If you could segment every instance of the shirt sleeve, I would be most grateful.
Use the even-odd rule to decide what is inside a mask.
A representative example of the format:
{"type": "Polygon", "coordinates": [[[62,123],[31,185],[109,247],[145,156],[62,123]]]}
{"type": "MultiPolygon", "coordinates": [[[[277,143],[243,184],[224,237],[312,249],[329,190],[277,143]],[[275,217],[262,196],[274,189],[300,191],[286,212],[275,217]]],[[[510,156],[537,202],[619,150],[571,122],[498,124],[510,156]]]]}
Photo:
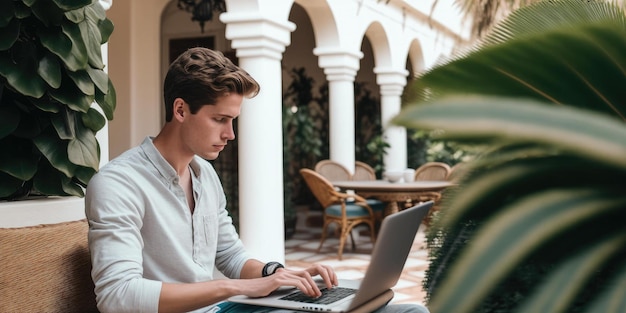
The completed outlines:
{"type": "Polygon", "coordinates": [[[139,193],[134,191],[137,187],[119,175],[109,175],[105,173],[99,173],[92,178],[88,185],[85,200],[85,212],[90,225],[88,234],[92,265],[92,278],[94,282],[98,308],[102,312],[157,312],[162,283],[160,282],[143,278],[143,259],[142,255],[143,243],[141,234],[143,210],[139,193]]]}

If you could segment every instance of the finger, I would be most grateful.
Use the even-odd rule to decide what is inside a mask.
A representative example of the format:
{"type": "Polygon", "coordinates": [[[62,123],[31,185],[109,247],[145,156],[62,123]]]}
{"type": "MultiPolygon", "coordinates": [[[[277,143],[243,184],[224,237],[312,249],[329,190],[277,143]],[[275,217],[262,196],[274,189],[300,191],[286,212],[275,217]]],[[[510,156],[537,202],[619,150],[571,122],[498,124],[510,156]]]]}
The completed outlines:
{"type": "Polygon", "coordinates": [[[338,279],[332,267],[328,266],[321,265],[316,269],[323,280],[327,288],[331,288],[337,285],[338,285],[338,279]]]}
{"type": "Polygon", "coordinates": [[[287,285],[295,287],[301,291],[308,296],[313,297],[317,297],[321,296],[321,292],[312,277],[308,272],[304,271],[286,271],[279,274],[278,273],[271,276],[281,277],[280,278],[281,285],[287,285]]]}

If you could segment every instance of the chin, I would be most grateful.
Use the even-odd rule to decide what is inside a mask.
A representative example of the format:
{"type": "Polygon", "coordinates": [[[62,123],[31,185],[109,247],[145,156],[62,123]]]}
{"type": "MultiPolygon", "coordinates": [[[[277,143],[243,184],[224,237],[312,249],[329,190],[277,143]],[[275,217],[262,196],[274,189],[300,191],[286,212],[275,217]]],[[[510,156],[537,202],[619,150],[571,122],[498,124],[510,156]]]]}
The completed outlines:
{"type": "Polygon", "coordinates": [[[202,158],[206,160],[214,160],[219,156],[219,152],[207,152],[203,153],[198,153],[197,155],[202,158]]]}

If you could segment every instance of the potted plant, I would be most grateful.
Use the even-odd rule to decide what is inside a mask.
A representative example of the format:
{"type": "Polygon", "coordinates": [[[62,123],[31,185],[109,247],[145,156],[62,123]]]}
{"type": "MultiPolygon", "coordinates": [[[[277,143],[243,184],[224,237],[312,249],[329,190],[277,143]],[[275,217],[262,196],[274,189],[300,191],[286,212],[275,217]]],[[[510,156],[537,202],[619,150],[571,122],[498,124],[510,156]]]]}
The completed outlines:
{"type": "Polygon", "coordinates": [[[438,220],[428,231],[430,263],[425,280],[429,308],[435,312],[625,312],[623,286],[626,276],[626,209],[626,197],[623,184],[626,179],[626,97],[623,88],[626,84],[626,19],[623,7],[600,1],[549,0],[516,10],[506,19],[476,48],[423,74],[411,87],[421,91],[424,97],[411,103],[393,120],[397,124],[416,129],[438,131],[435,138],[488,146],[475,160],[467,163],[458,187],[446,192],[438,220]]]}
{"type": "Polygon", "coordinates": [[[107,42],[113,30],[113,24],[106,17],[104,7],[96,0],[21,0],[0,2],[0,144],[3,148],[0,152],[0,199],[10,200],[33,196],[83,196],[83,189],[99,168],[100,150],[95,134],[112,118],[115,107],[115,90],[104,68],[101,52],[101,45],[107,42]]]}

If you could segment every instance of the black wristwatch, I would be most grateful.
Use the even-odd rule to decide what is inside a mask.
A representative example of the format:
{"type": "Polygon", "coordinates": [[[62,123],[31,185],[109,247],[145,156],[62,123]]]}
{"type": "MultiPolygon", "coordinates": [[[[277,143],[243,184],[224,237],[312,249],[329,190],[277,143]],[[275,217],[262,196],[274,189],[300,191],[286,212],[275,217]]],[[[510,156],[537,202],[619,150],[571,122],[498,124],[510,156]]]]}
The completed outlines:
{"type": "Polygon", "coordinates": [[[275,273],[277,269],[282,268],[285,266],[278,262],[273,262],[275,261],[266,263],[262,270],[262,276],[265,277],[269,276],[275,273]]]}

